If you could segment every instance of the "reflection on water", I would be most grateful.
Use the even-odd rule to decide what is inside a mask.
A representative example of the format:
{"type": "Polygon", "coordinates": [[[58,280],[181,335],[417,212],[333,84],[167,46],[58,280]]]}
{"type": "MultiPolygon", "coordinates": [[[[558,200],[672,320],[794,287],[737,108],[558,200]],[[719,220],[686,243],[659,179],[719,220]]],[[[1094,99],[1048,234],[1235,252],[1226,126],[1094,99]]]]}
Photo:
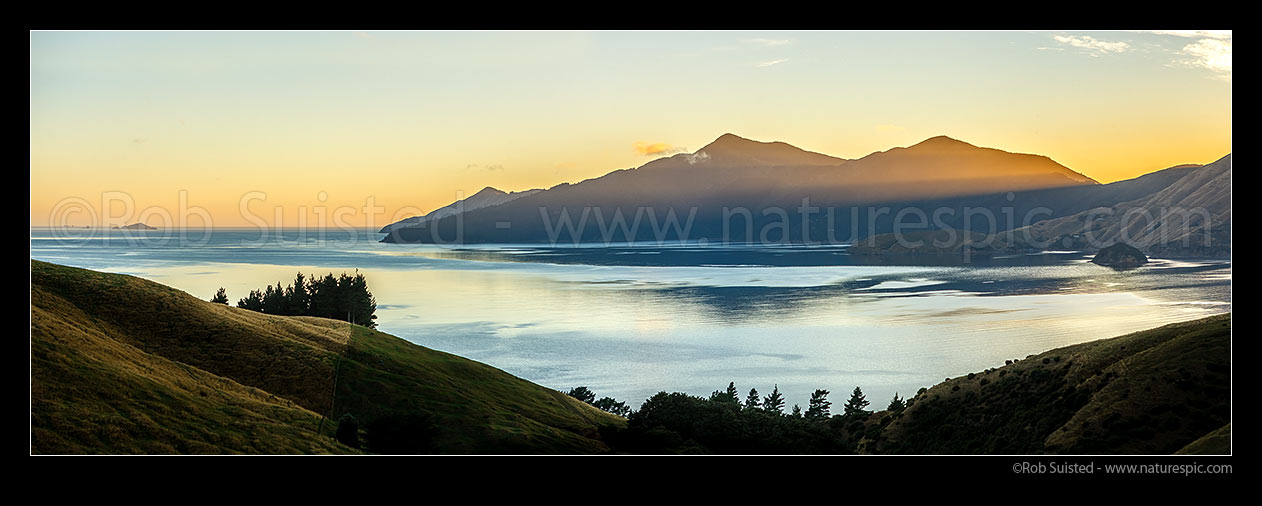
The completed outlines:
{"type": "Polygon", "coordinates": [[[263,285],[290,282],[295,272],[318,273],[357,270],[365,274],[378,302],[379,328],[422,345],[479,360],[541,384],[562,390],[582,384],[635,406],[661,389],[705,395],[734,381],[741,390],[781,388],[790,404],[805,404],[816,387],[833,391],[835,404],[855,386],[861,386],[876,406],[897,392],[904,396],[949,377],[1003,364],[1005,359],[1231,310],[1230,262],[1157,260],[1135,271],[1119,272],[1088,263],[1082,252],[1023,255],[970,263],[888,261],[886,266],[848,256],[844,247],[699,247],[695,245],[543,248],[531,244],[458,248],[377,243],[373,232],[344,233],[324,242],[284,230],[260,240],[258,231],[216,231],[204,244],[126,240],[118,235],[77,242],[58,240],[51,232],[32,229],[31,254],[33,259],[142,276],[208,299],[222,285],[234,300],[263,285]]]}

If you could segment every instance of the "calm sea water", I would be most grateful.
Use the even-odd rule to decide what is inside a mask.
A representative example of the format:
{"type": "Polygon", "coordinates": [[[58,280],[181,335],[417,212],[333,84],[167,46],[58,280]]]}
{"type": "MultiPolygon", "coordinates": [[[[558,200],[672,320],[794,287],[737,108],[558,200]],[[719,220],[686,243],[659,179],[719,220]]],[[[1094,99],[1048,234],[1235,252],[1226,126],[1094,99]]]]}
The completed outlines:
{"type": "Polygon", "coordinates": [[[266,284],[291,283],[295,273],[363,272],[378,303],[378,328],[421,345],[478,360],[540,384],[562,390],[581,385],[636,406],[660,390],[706,395],[734,381],[743,395],[754,387],[764,396],[778,386],[789,404],[805,406],[813,389],[826,388],[837,406],[859,385],[878,409],[897,392],[903,397],[948,378],[1051,349],[1231,310],[1231,264],[1226,261],[1158,260],[1139,270],[1120,272],[1090,264],[1084,252],[1062,252],[1013,256],[961,264],[887,259],[882,266],[848,256],[845,247],[761,247],[662,245],[551,248],[531,245],[483,245],[463,247],[382,244],[374,231],[231,230],[189,231],[181,238],[166,232],[31,229],[31,259],[139,276],[209,299],[222,286],[233,301],[266,284]]]}

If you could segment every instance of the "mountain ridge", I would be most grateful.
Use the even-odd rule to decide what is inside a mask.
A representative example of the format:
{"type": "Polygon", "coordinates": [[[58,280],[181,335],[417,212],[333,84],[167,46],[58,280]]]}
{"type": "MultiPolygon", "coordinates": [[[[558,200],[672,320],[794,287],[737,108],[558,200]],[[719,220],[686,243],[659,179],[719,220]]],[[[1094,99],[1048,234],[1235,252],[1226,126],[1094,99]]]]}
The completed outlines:
{"type": "MultiPolygon", "coordinates": [[[[1005,194],[938,204],[959,207],[966,205],[997,210],[1005,206],[1015,206],[1017,216],[1039,215],[1047,210],[1056,210],[1045,219],[1011,230],[1002,230],[993,235],[979,239],[956,234],[955,240],[932,245],[926,242],[910,249],[893,247],[897,241],[891,232],[874,234],[857,241],[850,250],[852,254],[875,255],[905,255],[909,254],[960,255],[965,247],[978,248],[973,252],[1036,251],[1049,248],[1060,249],[1089,248],[1086,233],[1096,231],[1096,218],[1119,216],[1147,201],[1174,194],[1173,188],[1184,186],[1197,174],[1208,174],[1202,170],[1210,165],[1182,164],[1144,174],[1135,178],[1099,185],[1069,187],[1018,193],[1010,201],[1005,194]]],[[[1211,232],[1223,247],[1213,250],[1194,251],[1169,249],[1150,253],[1191,257],[1219,257],[1230,253],[1230,220],[1220,220],[1211,232]]],[[[1230,211],[1230,183],[1229,176],[1217,187],[1219,199],[1213,202],[1202,198],[1201,203],[1213,203],[1213,209],[1230,211]]],[[[963,228],[960,223],[952,223],[950,228],[963,228]]]]}
{"type": "Polygon", "coordinates": [[[536,189],[514,192],[505,192],[491,186],[487,186],[470,196],[434,210],[424,215],[411,217],[392,223],[381,228],[378,233],[388,233],[396,227],[418,226],[424,222],[430,221],[444,217],[476,209],[498,205],[545,190],[536,189]]]}
{"type": "MultiPolygon", "coordinates": [[[[572,184],[565,183],[506,202],[465,211],[458,224],[449,216],[390,228],[384,242],[443,242],[459,235],[457,242],[551,242],[557,239],[553,222],[560,225],[561,215],[577,217],[598,208],[602,219],[620,214],[628,220],[650,208],[658,218],[673,212],[679,217],[696,211],[700,228],[710,235],[720,233],[722,209],[794,209],[805,201],[824,206],[860,205],[952,198],[959,196],[1092,185],[1099,183],[1043,156],[1018,154],[991,148],[981,148],[940,135],[913,146],[875,153],[856,160],[848,160],[803,150],[785,143],[753,141],[733,134],[725,134],[699,150],[657,159],[635,168],[617,170],[572,184]]],[[[610,235],[592,228],[570,232],[570,239],[580,242],[610,235]]],[[[658,232],[623,230],[620,240],[646,240],[663,236],[658,232]]]]}
{"type": "Polygon", "coordinates": [[[1083,248],[1125,242],[1151,255],[1166,257],[1230,257],[1232,154],[1228,154],[1210,164],[1193,168],[1164,188],[1141,198],[1093,208],[1072,215],[1042,221],[1013,231],[1016,240],[1001,242],[1001,248],[1014,249],[1029,248],[1028,243],[1046,243],[1066,247],[1083,248]]]}

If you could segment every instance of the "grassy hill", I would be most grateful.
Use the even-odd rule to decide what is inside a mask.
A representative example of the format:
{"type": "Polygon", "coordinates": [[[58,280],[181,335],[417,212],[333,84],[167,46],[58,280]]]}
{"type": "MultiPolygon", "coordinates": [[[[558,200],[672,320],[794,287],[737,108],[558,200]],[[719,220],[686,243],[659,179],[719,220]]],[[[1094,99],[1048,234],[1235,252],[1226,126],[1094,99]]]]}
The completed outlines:
{"type": "Polygon", "coordinates": [[[441,453],[590,453],[608,451],[598,437],[600,426],[623,424],[622,420],[569,397],[476,362],[417,346],[399,338],[343,322],[318,318],[273,316],[207,302],[175,289],[135,277],[97,272],[31,261],[31,453],[358,453],[330,438],[336,424],[321,420],[321,414],[334,413],[333,420],[348,412],[365,423],[385,415],[421,415],[433,422],[432,450],[441,453]]]}
{"type": "MultiPolygon", "coordinates": [[[[866,448],[873,453],[961,454],[1169,454],[1177,452],[1229,452],[1230,444],[1231,389],[1231,321],[1229,313],[1044,352],[1004,366],[945,381],[915,396],[911,405],[900,415],[893,415],[881,434],[866,448]]],[[[889,412],[878,412],[873,420],[883,419],[889,412]]]]}

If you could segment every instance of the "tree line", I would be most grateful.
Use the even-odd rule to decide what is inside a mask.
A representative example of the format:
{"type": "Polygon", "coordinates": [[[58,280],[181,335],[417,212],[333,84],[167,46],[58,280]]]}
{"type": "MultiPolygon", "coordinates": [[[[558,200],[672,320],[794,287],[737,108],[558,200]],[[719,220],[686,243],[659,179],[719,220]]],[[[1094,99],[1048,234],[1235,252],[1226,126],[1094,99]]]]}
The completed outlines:
{"type": "Polygon", "coordinates": [[[708,398],[680,393],[661,392],[646,400],[638,410],[632,411],[624,404],[607,397],[596,402],[594,393],[584,387],[572,388],[570,395],[605,410],[628,418],[626,428],[603,428],[601,436],[616,452],[639,453],[806,454],[816,453],[833,454],[853,453],[866,441],[878,436],[880,429],[892,417],[899,416],[910,403],[896,394],[886,409],[889,413],[880,420],[870,420],[873,413],[867,409],[870,403],[859,387],[855,388],[839,414],[833,414],[828,390],[818,389],[813,392],[805,411],[798,404],[786,411],[786,401],[775,385],[770,395],[762,396],[753,388],[742,398],[732,381],[725,390],[714,391],[708,398]]]}
{"type": "MultiPolygon", "coordinates": [[[[299,271],[293,283],[284,286],[279,282],[260,290],[252,290],[249,295],[237,301],[237,307],[273,315],[294,316],[312,316],[342,320],[372,328],[376,328],[376,302],[362,274],[357,271],[354,276],[344,273],[337,277],[330,273],[322,277],[307,277],[299,271]]],[[[225,288],[220,288],[211,301],[227,305],[228,299],[225,288]]]]}

